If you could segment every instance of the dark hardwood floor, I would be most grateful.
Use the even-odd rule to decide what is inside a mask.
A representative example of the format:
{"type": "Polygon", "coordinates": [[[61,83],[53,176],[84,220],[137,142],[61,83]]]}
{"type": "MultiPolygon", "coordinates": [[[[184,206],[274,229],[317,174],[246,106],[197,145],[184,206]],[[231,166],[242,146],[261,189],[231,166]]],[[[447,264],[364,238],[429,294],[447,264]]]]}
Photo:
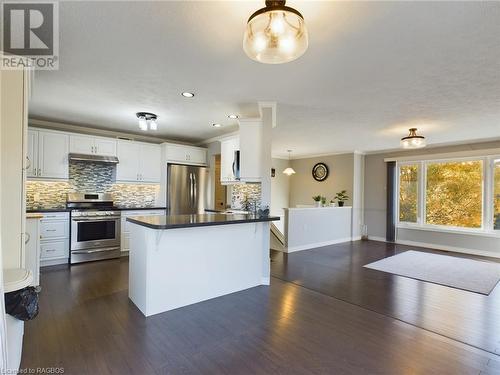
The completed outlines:
{"type": "MultiPolygon", "coordinates": [[[[22,368],[63,367],[66,374],[371,374],[500,374],[500,356],[475,348],[389,316],[389,312],[398,311],[411,317],[420,316],[424,324],[437,312],[441,322],[448,313],[447,330],[453,331],[459,324],[453,320],[466,315],[450,312],[462,302],[461,308],[478,312],[474,321],[463,321],[462,330],[469,332],[486,332],[488,326],[494,335],[499,320],[482,310],[474,297],[443,290],[437,285],[416,285],[414,280],[394,277],[361,268],[364,263],[392,254],[395,250],[386,244],[357,242],[284,256],[273,252],[272,278],[270,287],[261,286],[150,317],[146,319],[127,298],[128,262],[125,258],[66,267],[57,267],[43,272],[41,280],[40,313],[36,319],[26,323],[22,368]],[[441,306],[434,306],[441,297],[445,303],[441,306]],[[416,286],[420,292],[410,291],[416,286]],[[433,307],[426,308],[428,301],[433,307]],[[290,279],[293,283],[281,280],[290,279]]],[[[492,295],[486,298],[499,299],[492,295]]]]}
{"type": "MultiPolygon", "coordinates": [[[[356,241],[289,254],[272,251],[272,275],[279,278],[376,312],[386,315],[464,343],[495,353],[500,354],[500,286],[494,289],[489,296],[483,295],[365,268],[362,266],[380,259],[411,249],[442,254],[446,253],[428,249],[370,241],[356,241]]],[[[485,258],[453,253],[448,253],[460,257],[486,260],[485,258]]],[[[500,261],[492,258],[486,258],[490,261],[500,261]]]]}

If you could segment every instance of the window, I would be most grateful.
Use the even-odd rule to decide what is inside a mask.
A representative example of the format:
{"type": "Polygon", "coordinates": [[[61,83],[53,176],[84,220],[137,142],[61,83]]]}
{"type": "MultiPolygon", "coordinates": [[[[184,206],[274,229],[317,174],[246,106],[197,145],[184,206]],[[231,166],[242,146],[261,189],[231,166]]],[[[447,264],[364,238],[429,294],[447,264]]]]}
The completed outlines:
{"type": "Polygon", "coordinates": [[[400,167],[399,172],[399,221],[402,222],[417,223],[418,209],[418,167],[417,163],[412,165],[404,165],[400,167]]]}
{"type": "Polygon", "coordinates": [[[493,176],[494,184],[493,192],[494,196],[493,199],[494,205],[494,209],[493,214],[494,212],[493,228],[496,230],[500,230],[500,160],[496,160],[493,165],[493,176]]]}
{"type": "Polygon", "coordinates": [[[474,160],[473,161],[426,163],[426,183],[425,202],[426,210],[425,220],[426,224],[437,225],[472,228],[481,228],[483,214],[482,210],[483,204],[483,160],[474,160]]]}
{"type": "Polygon", "coordinates": [[[398,226],[403,227],[411,227],[432,230],[485,232],[495,236],[500,236],[500,156],[476,156],[472,157],[437,160],[427,160],[398,162],[398,189],[397,193],[398,201],[398,226]]]}

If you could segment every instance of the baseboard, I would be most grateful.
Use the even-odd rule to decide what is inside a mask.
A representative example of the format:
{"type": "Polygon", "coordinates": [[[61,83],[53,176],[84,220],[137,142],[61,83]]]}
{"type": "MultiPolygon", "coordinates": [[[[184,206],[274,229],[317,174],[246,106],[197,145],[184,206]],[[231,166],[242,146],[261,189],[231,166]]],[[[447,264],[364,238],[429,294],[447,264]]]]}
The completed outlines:
{"type": "Polygon", "coordinates": [[[261,280],[261,285],[270,285],[270,277],[262,277],[261,280]]]}
{"type": "Polygon", "coordinates": [[[387,242],[386,238],[382,237],[374,236],[370,236],[369,234],[368,239],[369,240],[381,242],[387,242]]]}
{"type": "Polygon", "coordinates": [[[60,258],[58,259],[52,259],[44,260],[40,260],[40,267],[53,266],[55,265],[68,264],[68,258],[60,258]]]}
{"type": "Polygon", "coordinates": [[[362,237],[361,235],[357,236],[353,236],[351,239],[351,241],[359,241],[363,238],[362,237]]]}
{"type": "Polygon", "coordinates": [[[473,249],[462,248],[453,246],[440,245],[436,244],[419,242],[414,241],[400,240],[396,240],[396,243],[401,245],[414,246],[428,248],[438,250],[455,252],[468,254],[482,256],[497,258],[500,258],[500,254],[498,254],[491,252],[473,249]]]}
{"type": "Polygon", "coordinates": [[[287,247],[284,251],[289,253],[299,251],[322,247],[345,242],[349,242],[353,239],[350,237],[345,237],[347,238],[342,238],[340,239],[322,242],[314,243],[309,244],[305,245],[291,247],[287,247]]]}

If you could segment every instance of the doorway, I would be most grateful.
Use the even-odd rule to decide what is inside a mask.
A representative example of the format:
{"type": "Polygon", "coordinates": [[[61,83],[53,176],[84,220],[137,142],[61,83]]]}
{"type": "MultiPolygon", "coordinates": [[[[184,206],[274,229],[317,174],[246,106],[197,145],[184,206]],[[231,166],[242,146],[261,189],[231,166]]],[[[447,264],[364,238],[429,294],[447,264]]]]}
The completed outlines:
{"type": "Polygon", "coordinates": [[[214,206],[215,210],[225,210],[227,206],[226,207],[227,201],[227,187],[221,184],[221,154],[215,156],[215,169],[214,167],[215,174],[215,178],[214,201],[214,206]]]}

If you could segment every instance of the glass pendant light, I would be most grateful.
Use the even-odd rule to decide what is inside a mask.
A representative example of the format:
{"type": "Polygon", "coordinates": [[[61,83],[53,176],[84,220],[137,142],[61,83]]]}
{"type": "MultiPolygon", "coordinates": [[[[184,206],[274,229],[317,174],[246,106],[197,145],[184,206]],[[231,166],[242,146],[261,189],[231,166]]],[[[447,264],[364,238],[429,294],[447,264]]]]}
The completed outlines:
{"type": "Polygon", "coordinates": [[[402,148],[409,149],[413,149],[422,148],[426,146],[426,141],[424,136],[418,135],[417,134],[417,128],[410,128],[409,131],[409,135],[405,137],[402,138],[400,143],[402,148]]]}
{"type": "MultiPolygon", "coordinates": [[[[293,168],[289,167],[288,167],[282,172],[285,174],[289,176],[290,176],[296,173],[293,168]]],[[[290,161],[290,155],[292,150],[287,150],[288,154],[288,161],[290,161]]]]}
{"type": "Polygon", "coordinates": [[[285,0],[265,0],[266,6],[252,14],[248,20],[243,42],[243,48],[246,54],[252,59],[261,63],[274,64],[286,63],[294,60],[301,56],[308,49],[308,35],[303,16],[296,10],[290,7],[285,6],[285,0]]]}
{"type": "Polygon", "coordinates": [[[138,119],[139,127],[142,131],[146,131],[149,129],[155,131],[158,129],[157,119],[158,117],[157,115],[152,113],[146,112],[138,112],[137,111],[136,116],[138,119]]]}

